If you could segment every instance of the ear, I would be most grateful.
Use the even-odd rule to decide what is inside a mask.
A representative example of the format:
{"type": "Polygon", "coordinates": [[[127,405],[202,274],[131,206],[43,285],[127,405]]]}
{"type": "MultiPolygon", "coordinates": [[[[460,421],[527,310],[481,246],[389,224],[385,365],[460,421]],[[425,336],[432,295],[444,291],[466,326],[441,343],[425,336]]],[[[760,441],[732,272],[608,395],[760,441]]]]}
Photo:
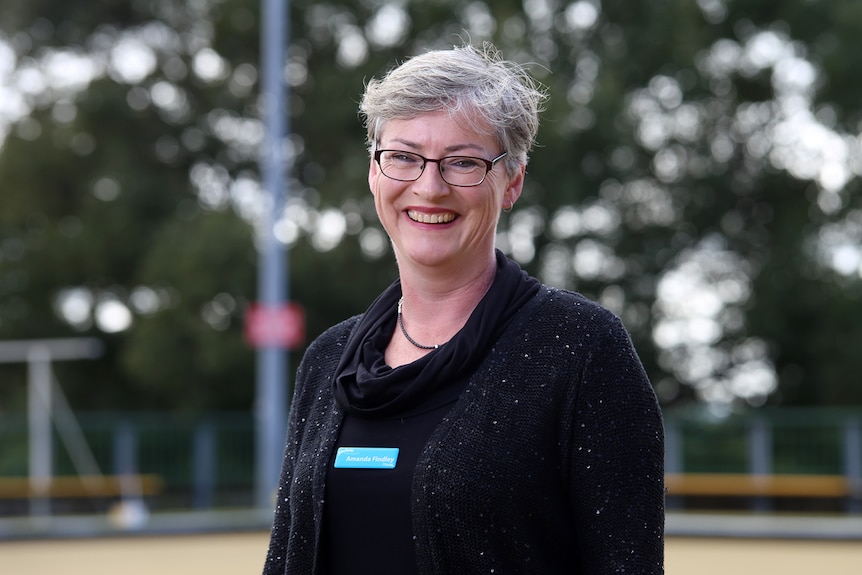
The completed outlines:
{"type": "Polygon", "coordinates": [[[521,165],[518,172],[514,176],[510,177],[505,191],[503,197],[502,207],[508,210],[517,202],[522,192],[524,182],[526,167],[525,165],[521,165]]]}

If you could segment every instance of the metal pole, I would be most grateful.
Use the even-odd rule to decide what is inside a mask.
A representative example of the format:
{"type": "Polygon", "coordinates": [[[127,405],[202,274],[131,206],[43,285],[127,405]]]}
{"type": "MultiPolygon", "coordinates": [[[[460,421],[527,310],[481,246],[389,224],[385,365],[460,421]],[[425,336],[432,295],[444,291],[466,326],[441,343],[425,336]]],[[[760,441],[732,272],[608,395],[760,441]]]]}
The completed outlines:
{"type": "MultiPolygon", "coordinates": [[[[771,475],[773,471],[773,453],[772,426],[760,416],[752,420],[748,431],[749,449],[749,473],[756,476],[764,476],[771,475]]],[[[772,502],[768,497],[760,496],[753,501],[753,508],[758,511],[772,511],[772,502]]]]}
{"type": "Polygon", "coordinates": [[[848,419],[844,424],[843,432],[844,438],[844,469],[845,475],[851,487],[851,493],[847,503],[847,512],[852,513],[859,513],[862,509],[862,428],[858,419],[848,419]]]}
{"type": "MultiPolygon", "coordinates": [[[[275,236],[274,225],[283,210],[286,194],[285,161],[285,138],[289,130],[285,106],[286,88],[284,80],[285,54],[288,43],[289,15],[289,0],[262,0],[261,13],[261,80],[265,135],[261,159],[262,180],[269,202],[264,216],[258,281],[259,303],[266,307],[278,307],[288,300],[287,253],[275,236]]],[[[256,408],[257,425],[256,442],[256,506],[262,509],[271,507],[280,469],[285,436],[287,407],[286,392],[287,355],[283,348],[269,343],[259,349],[257,359],[256,408]]]]}
{"type": "Polygon", "coordinates": [[[28,355],[28,384],[29,464],[29,480],[32,493],[30,504],[30,514],[35,517],[47,517],[50,513],[50,502],[48,491],[53,474],[53,444],[51,432],[51,415],[52,410],[51,385],[52,379],[50,362],[52,358],[47,347],[41,346],[30,347],[28,355]]]}
{"type": "Polygon", "coordinates": [[[76,465],[86,460],[87,465],[95,463],[58,385],[54,396],[55,385],[51,364],[54,360],[95,359],[101,355],[103,346],[99,340],[92,338],[64,338],[62,339],[14,340],[0,342],[0,363],[12,363],[26,361],[28,365],[28,431],[29,481],[31,489],[30,514],[35,518],[47,518],[51,512],[51,504],[48,491],[53,474],[53,440],[51,424],[54,413],[54,403],[59,404],[62,438],[77,449],[69,451],[76,465]]]}

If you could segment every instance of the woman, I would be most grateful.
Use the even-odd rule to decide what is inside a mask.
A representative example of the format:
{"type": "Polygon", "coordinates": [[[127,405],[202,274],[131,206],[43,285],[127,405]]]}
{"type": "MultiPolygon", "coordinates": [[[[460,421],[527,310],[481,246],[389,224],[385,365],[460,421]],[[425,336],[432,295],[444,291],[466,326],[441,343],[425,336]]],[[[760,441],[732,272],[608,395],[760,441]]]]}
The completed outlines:
{"type": "Polygon", "coordinates": [[[368,85],[361,104],[371,153],[368,181],[380,220],[392,242],[400,277],[364,313],[329,329],[311,344],[298,370],[276,512],[264,574],[308,574],[635,573],[663,573],[663,435],[659,407],[627,332],[615,316],[577,294],[544,286],[494,248],[499,212],[510,209],[519,198],[544,96],[521,67],[501,59],[490,45],[483,52],[467,46],[416,56],[368,85]]]}

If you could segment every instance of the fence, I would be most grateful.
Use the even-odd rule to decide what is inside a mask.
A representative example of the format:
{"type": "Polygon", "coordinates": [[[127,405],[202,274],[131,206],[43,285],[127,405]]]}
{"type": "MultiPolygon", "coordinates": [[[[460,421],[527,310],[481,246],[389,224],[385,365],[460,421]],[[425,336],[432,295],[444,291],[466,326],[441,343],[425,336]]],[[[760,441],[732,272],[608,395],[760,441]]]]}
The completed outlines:
{"type": "MultiPolygon", "coordinates": [[[[719,418],[704,411],[666,412],[666,468],[669,479],[669,508],[726,508],[736,506],[765,510],[789,508],[862,513],[858,488],[862,483],[862,410],[766,410],[719,418]],[[746,481],[752,477],[778,478],[778,483],[769,484],[746,481]],[[833,485],[833,491],[811,491],[817,485],[833,485]],[[779,493],[781,486],[796,485],[796,492],[779,493]],[[712,493],[704,480],[712,477],[712,493]]],[[[111,477],[140,477],[150,481],[146,501],[150,510],[178,511],[254,507],[254,422],[251,413],[222,413],[196,417],[155,413],[78,413],[79,426],[100,472],[111,477]]],[[[7,414],[0,416],[0,480],[20,479],[17,498],[14,486],[0,493],[0,517],[32,514],[33,498],[24,490],[28,473],[28,430],[25,415],[7,414]]],[[[49,497],[47,513],[56,514],[106,511],[117,499],[107,492],[102,497],[49,497]]],[[[79,473],[58,436],[52,454],[54,475],[72,477],[79,473]]]]}
{"type": "Polygon", "coordinates": [[[862,512],[862,410],[766,409],[728,417],[716,417],[703,410],[666,414],[666,471],[668,475],[669,508],[691,506],[729,508],[744,506],[757,510],[787,509],[844,510],[853,513],[862,512]]]}
{"type": "MultiPolygon", "coordinates": [[[[194,510],[230,507],[252,507],[254,494],[254,423],[251,414],[214,414],[195,418],[156,413],[97,413],[78,415],[78,422],[91,454],[101,473],[111,477],[157,478],[158,489],[149,489],[147,504],[151,510],[194,510]]],[[[28,473],[28,441],[26,421],[23,416],[7,415],[0,418],[0,480],[12,478],[25,479],[28,473]]],[[[115,501],[113,497],[98,497],[54,497],[50,503],[52,513],[98,511],[109,508],[115,501]]],[[[54,475],[58,477],[70,477],[78,474],[73,459],[62,447],[62,438],[56,436],[52,455],[54,475]]],[[[24,492],[22,497],[12,497],[10,492],[0,500],[0,515],[28,514],[33,504],[24,492]]],[[[26,482],[22,481],[19,491],[26,490],[26,482]]],[[[128,494],[135,495],[134,485],[128,494]]]]}

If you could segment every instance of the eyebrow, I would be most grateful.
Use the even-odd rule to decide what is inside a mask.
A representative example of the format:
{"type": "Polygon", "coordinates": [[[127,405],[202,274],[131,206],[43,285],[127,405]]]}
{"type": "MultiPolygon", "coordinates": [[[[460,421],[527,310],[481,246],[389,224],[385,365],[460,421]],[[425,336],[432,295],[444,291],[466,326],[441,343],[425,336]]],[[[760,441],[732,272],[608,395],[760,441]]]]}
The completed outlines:
{"type": "MultiPolygon", "coordinates": [[[[476,144],[455,144],[445,148],[446,153],[461,152],[465,150],[472,150],[481,153],[487,153],[487,150],[483,147],[476,144]]],[[[399,138],[393,138],[391,142],[402,144],[414,150],[421,150],[422,146],[421,145],[411,141],[399,138]]]]}

